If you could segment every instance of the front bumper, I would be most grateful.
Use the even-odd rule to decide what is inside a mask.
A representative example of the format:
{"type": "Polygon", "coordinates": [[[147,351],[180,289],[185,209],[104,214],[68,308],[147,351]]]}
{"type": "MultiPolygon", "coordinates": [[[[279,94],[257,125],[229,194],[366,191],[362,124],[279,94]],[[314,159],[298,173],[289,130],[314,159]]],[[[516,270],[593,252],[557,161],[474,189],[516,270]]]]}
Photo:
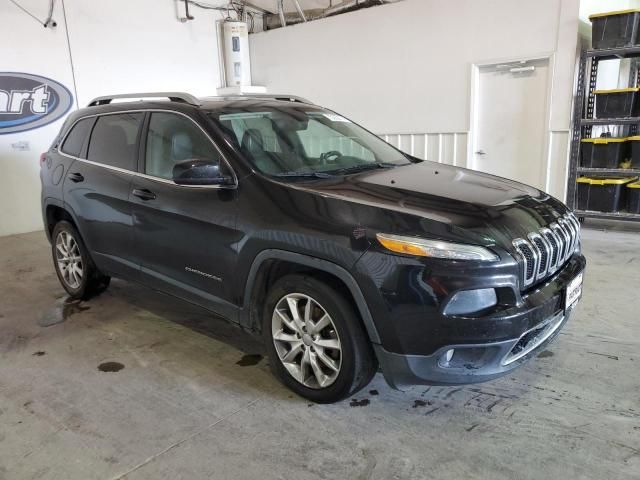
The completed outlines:
{"type": "MultiPolygon", "coordinates": [[[[516,304],[499,308],[486,314],[475,317],[459,317],[442,315],[436,302],[430,309],[425,301],[405,300],[398,309],[388,308],[394,313],[399,313],[385,319],[381,345],[373,345],[386,381],[394,388],[415,384],[450,385],[487,381],[505,374],[522,364],[535,355],[555,338],[568,320],[575,305],[567,310],[564,305],[566,288],[571,281],[584,271],[587,260],[580,254],[575,254],[557,274],[521,295],[516,304]]],[[[409,271],[416,272],[426,278],[425,274],[414,265],[409,269],[402,264],[396,272],[409,271]]],[[[484,285],[491,286],[491,278],[486,276],[484,285]]],[[[436,273],[432,267],[429,272],[431,280],[436,273]]],[[[469,280],[477,284],[482,278],[474,278],[469,280]]],[[[396,274],[395,279],[404,277],[396,274]]]]}
{"type": "Polygon", "coordinates": [[[373,345],[380,364],[386,381],[393,388],[400,389],[404,386],[423,384],[434,385],[452,385],[478,383],[498,378],[521,365],[555,339],[571,315],[571,310],[565,312],[561,311],[538,326],[526,332],[520,337],[506,341],[476,344],[450,345],[443,347],[431,355],[402,355],[389,352],[379,345],[373,345]],[[454,351],[449,359],[447,355],[448,351],[454,351]]]}

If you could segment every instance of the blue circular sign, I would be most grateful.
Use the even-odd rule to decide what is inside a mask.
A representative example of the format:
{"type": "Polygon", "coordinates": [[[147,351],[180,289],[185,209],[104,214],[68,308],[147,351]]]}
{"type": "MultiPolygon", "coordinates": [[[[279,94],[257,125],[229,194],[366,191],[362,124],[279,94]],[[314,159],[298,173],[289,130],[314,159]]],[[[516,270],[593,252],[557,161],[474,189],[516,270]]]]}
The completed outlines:
{"type": "Polygon", "coordinates": [[[32,74],[13,72],[0,72],[0,135],[21,132],[41,127],[57,120],[66,114],[73,105],[73,97],[70,91],[63,85],[49,78],[32,74]]]}

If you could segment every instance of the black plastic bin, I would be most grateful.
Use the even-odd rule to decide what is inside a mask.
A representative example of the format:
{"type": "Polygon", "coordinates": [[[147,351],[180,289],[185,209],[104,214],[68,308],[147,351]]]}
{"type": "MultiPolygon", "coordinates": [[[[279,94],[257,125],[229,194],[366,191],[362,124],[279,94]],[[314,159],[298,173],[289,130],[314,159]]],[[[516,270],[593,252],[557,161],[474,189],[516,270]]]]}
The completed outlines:
{"type": "Polygon", "coordinates": [[[615,177],[603,178],[581,177],[577,179],[578,187],[578,197],[577,208],[580,210],[588,210],[602,212],[617,212],[626,206],[626,185],[630,183],[638,180],[638,177],[615,177]]]}
{"type": "Polygon", "coordinates": [[[623,168],[640,168],[640,136],[634,136],[628,137],[629,145],[629,153],[628,162],[623,164],[623,168]]]}
{"type": "Polygon", "coordinates": [[[627,211],[630,213],[640,214],[640,182],[634,182],[626,185],[627,195],[627,211]]]}
{"type": "MultiPolygon", "coordinates": [[[[592,168],[618,168],[630,155],[629,141],[625,138],[605,137],[587,138],[581,140],[581,167],[592,168]]],[[[640,147],[640,141],[637,146],[640,147]]]]}
{"type": "Polygon", "coordinates": [[[639,111],[638,92],[640,88],[635,87],[618,89],[608,90],[597,90],[594,92],[596,96],[596,118],[614,118],[638,116],[639,111]]]}
{"type": "Polygon", "coordinates": [[[638,34],[640,19],[640,10],[635,9],[595,14],[588,17],[592,23],[592,45],[594,49],[601,49],[631,46],[638,44],[638,34]]]}

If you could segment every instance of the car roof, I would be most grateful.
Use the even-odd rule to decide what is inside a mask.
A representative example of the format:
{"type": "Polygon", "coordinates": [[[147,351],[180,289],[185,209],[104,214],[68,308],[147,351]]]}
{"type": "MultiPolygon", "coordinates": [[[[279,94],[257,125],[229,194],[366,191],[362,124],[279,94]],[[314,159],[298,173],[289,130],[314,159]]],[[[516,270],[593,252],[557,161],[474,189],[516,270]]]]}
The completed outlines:
{"type": "Polygon", "coordinates": [[[250,107],[282,108],[286,105],[293,106],[319,107],[299,97],[288,95],[250,95],[228,96],[214,96],[197,98],[189,95],[185,100],[174,96],[171,100],[166,94],[163,99],[148,100],[142,95],[148,95],[161,97],[164,95],[154,94],[132,94],[124,96],[117,95],[95,99],[86,107],[80,109],[70,115],[72,120],[89,116],[130,111],[159,109],[186,112],[193,109],[209,111],[224,110],[235,107],[239,108],[250,107]],[[126,98],[133,98],[128,101],[119,101],[112,103],[111,100],[119,100],[126,98]],[[135,100],[133,95],[146,99],[135,100]]]}
{"type": "Polygon", "coordinates": [[[201,108],[205,110],[210,110],[212,111],[229,108],[250,106],[248,107],[260,106],[277,108],[281,108],[286,105],[293,106],[297,106],[318,107],[312,103],[292,96],[291,99],[284,97],[280,98],[245,96],[227,96],[223,97],[204,97],[200,99],[202,103],[201,108]]]}

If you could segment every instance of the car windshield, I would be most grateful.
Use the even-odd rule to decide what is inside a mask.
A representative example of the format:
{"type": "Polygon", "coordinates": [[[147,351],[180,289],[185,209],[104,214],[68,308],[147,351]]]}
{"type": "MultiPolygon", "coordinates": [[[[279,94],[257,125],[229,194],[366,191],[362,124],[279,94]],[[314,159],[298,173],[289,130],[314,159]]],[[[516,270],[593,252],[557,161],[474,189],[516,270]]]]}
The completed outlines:
{"type": "Polygon", "coordinates": [[[334,112],[303,104],[259,105],[252,102],[237,102],[232,106],[209,112],[209,116],[218,127],[224,131],[227,137],[250,162],[262,173],[288,179],[303,178],[328,178],[335,175],[346,175],[381,168],[391,168],[411,163],[406,156],[373,134],[334,112]]]}

